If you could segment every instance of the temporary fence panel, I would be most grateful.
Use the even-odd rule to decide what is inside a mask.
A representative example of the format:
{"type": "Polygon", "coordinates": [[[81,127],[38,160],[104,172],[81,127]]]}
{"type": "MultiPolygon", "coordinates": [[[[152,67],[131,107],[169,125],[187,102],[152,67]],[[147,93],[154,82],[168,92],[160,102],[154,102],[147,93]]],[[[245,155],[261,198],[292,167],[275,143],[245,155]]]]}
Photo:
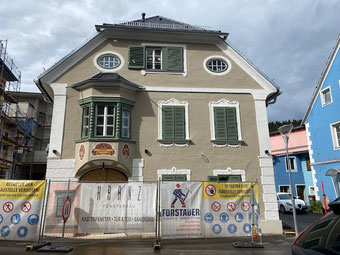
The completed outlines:
{"type": "MultiPolygon", "coordinates": [[[[252,191],[250,182],[234,183],[200,182],[162,182],[160,186],[161,206],[161,226],[163,239],[188,238],[204,238],[215,237],[238,236],[247,236],[251,235],[252,228],[251,201],[251,193],[252,191]]],[[[255,214],[254,219],[257,221],[259,217],[257,205],[258,198],[257,185],[256,182],[254,186],[255,203],[254,210],[255,214]]]]}
{"type": "Polygon", "coordinates": [[[157,187],[155,183],[130,182],[128,183],[82,183],[79,222],[79,232],[84,233],[141,233],[153,233],[155,228],[156,200],[156,189],[157,187]]]}
{"type": "MultiPolygon", "coordinates": [[[[61,237],[62,235],[63,222],[62,213],[62,209],[64,202],[67,197],[68,189],[68,182],[55,182],[51,181],[49,187],[46,209],[46,213],[44,235],[46,236],[61,237]]],[[[75,236],[78,231],[78,221],[80,210],[79,206],[80,202],[81,192],[81,184],[77,182],[70,182],[69,197],[71,201],[71,209],[70,216],[66,224],[65,233],[65,237],[75,236]]]]}
{"type": "Polygon", "coordinates": [[[0,235],[1,233],[0,240],[14,240],[37,241],[39,231],[38,228],[41,223],[41,214],[45,191],[45,181],[26,181],[0,180],[0,235]]]}
{"type": "MultiPolygon", "coordinates": [[[[94,238],[98,239],[103,238],[110,238],[110,234],[137,235],[142,235],[147,233],[149,237],[153,237],[155,230],[156,202],[156,194],[157,184],[149,182],[147,183],[139,182],[117,183],[86,183],[70,182],[69,196],[71,201],[71,210],[70,217],[66,223],[65,228],[65,237],[94,238]]],[[[62,207],[67,195],[68,182],[51,182],[50,185],[47,203],[45,227],[44,236],[57,237],[61,237],[63,224],[62,213],[62,207]]]]}

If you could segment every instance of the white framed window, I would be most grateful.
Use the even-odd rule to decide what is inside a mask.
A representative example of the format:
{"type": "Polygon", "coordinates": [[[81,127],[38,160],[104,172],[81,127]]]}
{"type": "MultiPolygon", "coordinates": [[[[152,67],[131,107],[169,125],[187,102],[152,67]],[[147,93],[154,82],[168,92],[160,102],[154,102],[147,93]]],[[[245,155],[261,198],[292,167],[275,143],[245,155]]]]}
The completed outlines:
{"type": "MultiPolygon", "coordinates": [[[[189,105],[187,101],[183,101],[181,102],[173,98],[166,101],[158,101],[158,139],[162,141],[174,141],[179,140],[186,141],[183,146],[188,146],[189,137],[189,126],[188,109],[188,105],[189,105]]],[[[170,143],[169,146],[177,145],[182,146],[177,143],[170,143]]]]}
{"type": "Polygon", "coordinates": [[[81,135],[82,139],[84,137],[88,137],[89,135],[89,118],[90,114],[89,113],[89,108],[90,110],[89,106],[84,106],[86,107],[83,107],[82,125],[82,131],[81,135]]]}
{"type": "Polygon", "coordinates": [[[239,102],[235,101],[229,101],[225,99],[220,99],[222,100],[211,102],[209,104],[210,121],[211,135],[211,140],[214,146],[221,147],[228,146],[228,144],[236,142],[238,147],[242,140],[241,127],[239,104],[239,102]]]}
{"type": "Polygon", "coordinates": [[[331,93],[331,89],[330,86],[329,86],[324,89],[320,91],[320,95],[321,99],[322,107],[324,107],[332,103],[333,102],[331,93]]]}
{"type": "Polygon", "coordinates": [[[309,188],[309,195],[315,195],[315,188],[316,187],[312,186],[307,187],[309,188]]]}
{"type": "Polygon", "coordinates": [[[241,181],[246,181],[245,172],[245,170],[239,169],[232,169],[229,167],[226,169],[217,169],[213,170],[213,176],[217,177],[220,176],[232,175],[239,176],[241,177],[241,181]]]}
{"type": "Polygon", "coordinates": [[[111,51],[105,51],[99,53],[94,57],[93,62],[96,68],[101,71],[104,72],[116,72],[118,71],[124,66],[125,62],[123,57],[119,53],[111,51]]]}
{"type": "Polygon", "coordinates": [[[130,138],[130,111],[124,110],[122,112],[122,126],[121,137],[126,138],[130,138]]]}
{"type": "Polygon", "coordinates": [[[334,150],[339,150],[340,148],[340,121],[330,124],[330,126],[332,137],[334,150]]]}
{"type": "Polygon", "coordinates": [[[158,178],[159,180],[163,180],[164,175],[167,178],[165,178],[166,180],[173,179],[168,177],[172,175],[174,176],[174,180],[183,181],[190,181],[191,179],[191,170],[187,169],[176,169],[176,167],[172,167],[171,169],[158,169],[157,172],[158,178]]]}
{"type": "Polygon", "coordinates": [[[146,69],[151,70],[162,70],[162,48],[146,48],[146,69]]]}
{"type": "MultiPolygon", "coordinates": [[[[296,157],[294,156],[289,156],[289,163],[291,167],[291,172],[297,172],[296,157]]],[[[287,165],[288,161],[287,163],[287,157],[285,157],[285,163],[286,171],[289,172],[288,163],[287,165]]]]}
{"type": "Polygon", "coordinates": [[[226,57],[217,55],[213,55],[215,56],[210,56],[206,58],[203,62],[203,66],[204,70],[211,74],[216,75],[224,75],[228,73],[231,69],[231,63],[226,57]]]}
{"type": "Polygon", "coordinates": [[[289,185],[279,185],[279,192],[290,193],[290,190],[289,185]]]}
{"type": "Polygon", "coordinates": [[[114,120],[115,116],[114,111],[114,105],[100,105],[100,104],[96,106],[96,122],[95,135],[98,136],[114,136],[114,120]]]}

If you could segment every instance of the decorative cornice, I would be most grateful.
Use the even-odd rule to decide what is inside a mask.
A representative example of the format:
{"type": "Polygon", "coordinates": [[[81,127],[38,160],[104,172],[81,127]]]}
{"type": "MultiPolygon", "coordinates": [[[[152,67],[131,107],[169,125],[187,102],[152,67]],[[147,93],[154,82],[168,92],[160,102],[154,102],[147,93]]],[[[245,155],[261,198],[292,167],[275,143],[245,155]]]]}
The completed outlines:
{"type": "Polygon", "coordinates": [[[237,101],[230,101],[225,99],[221,99],[218,101],[209,102],[209,106],[216,105],[237,105],[240,103],[237,101]]]}
{"type": "Polygon", "coordinates": [[[159,101],[158,104],[159,105],[173,104],[188,105],[188,102],[186,101],[180,101],[174,98],[172,98],[166,101],[159,101]]]}

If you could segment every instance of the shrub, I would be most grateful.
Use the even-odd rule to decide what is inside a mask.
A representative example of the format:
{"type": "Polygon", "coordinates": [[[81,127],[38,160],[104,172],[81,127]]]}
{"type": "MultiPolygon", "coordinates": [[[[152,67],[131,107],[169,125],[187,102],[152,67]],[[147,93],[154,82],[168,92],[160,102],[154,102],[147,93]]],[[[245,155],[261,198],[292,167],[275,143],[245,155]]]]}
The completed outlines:
{"type": "Polygon", "coordinates": [[[310,201],[310,207],[313,213],[318,213],[322,214],[323,212],[323,207],[321,201],[310,201]]]}

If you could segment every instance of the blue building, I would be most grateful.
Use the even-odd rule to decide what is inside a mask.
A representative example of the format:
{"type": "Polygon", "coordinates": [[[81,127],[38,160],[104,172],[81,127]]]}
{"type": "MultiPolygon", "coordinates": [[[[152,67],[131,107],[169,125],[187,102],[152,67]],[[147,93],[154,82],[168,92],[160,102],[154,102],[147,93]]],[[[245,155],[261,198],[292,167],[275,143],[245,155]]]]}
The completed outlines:
{"type": "Polygon", "coordinates": [[[328,60],[312,98],[311,102],[304,117],[302,122],[306,127],[313,181],[315,187],[316,197],[317,200],[322,199],[322,182],[323,184],[325,193],[329,200],[333,200],[340,196],[339,188],[340,184],[340,56],[339,52],[340,40],[339,36],[328,60]]]}
{"type": "MultiPolygon", "coordinates": [[[[289,162],[291,165],[291,170],[293,194],[299,197],[306,202],[309,203],[308,197],[315,195],[310,164],[306,132],[304,127],[298,127],[293,129],[290,135],[288,147],[289,155],[289,162]]],[[[287,163],[286,148],[282,137],[279,132],[274,132],[270,134],[271,151],[272,149],[274,172],[275,184],[276,192],[290,192],[289,172],[287,163]]]]}

